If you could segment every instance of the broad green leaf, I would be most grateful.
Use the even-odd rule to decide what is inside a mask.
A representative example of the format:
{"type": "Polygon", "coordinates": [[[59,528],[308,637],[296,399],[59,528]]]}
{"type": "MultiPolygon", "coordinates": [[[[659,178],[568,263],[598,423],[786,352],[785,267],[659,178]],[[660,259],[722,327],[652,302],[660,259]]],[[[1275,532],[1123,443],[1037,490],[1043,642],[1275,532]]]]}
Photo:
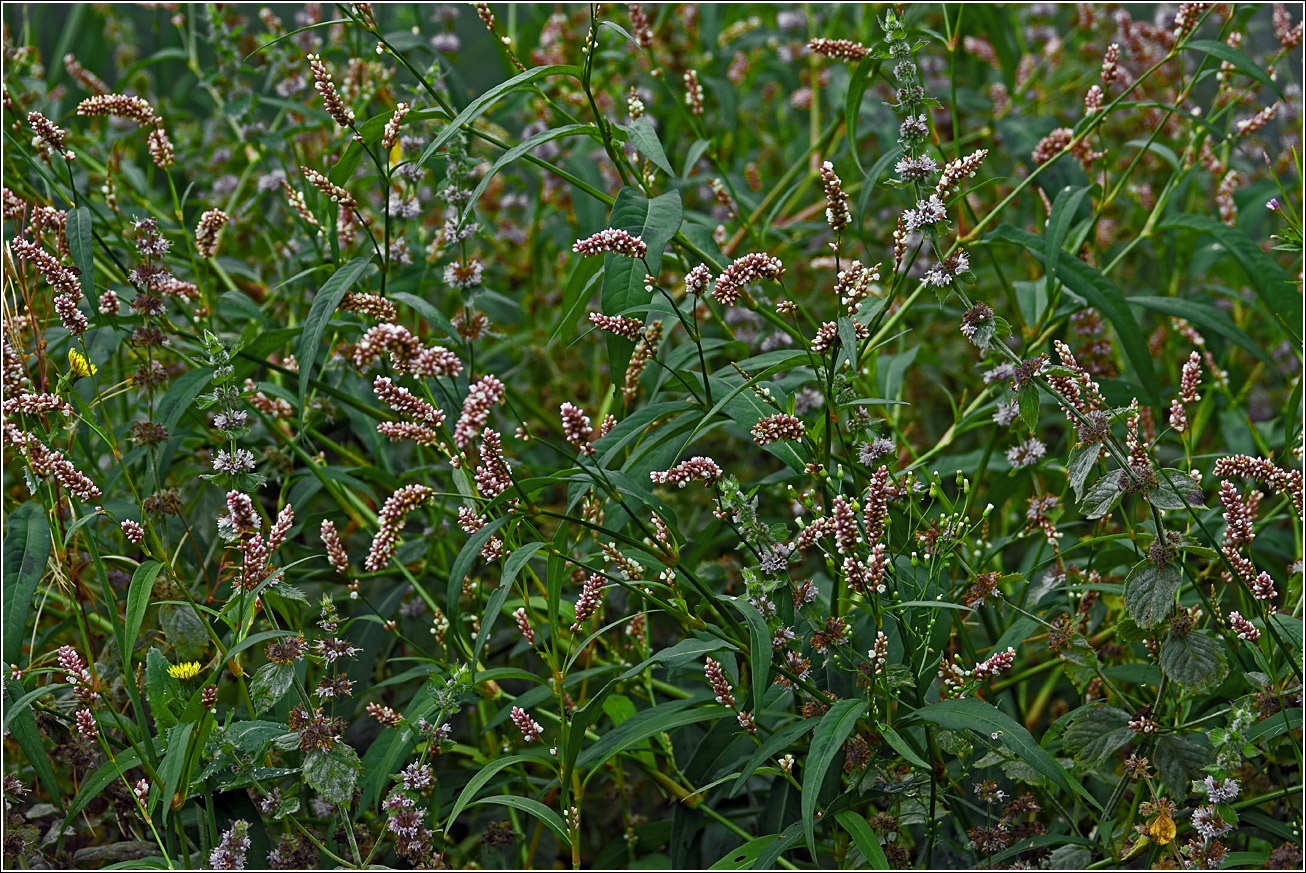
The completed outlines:
{"type": "Polygon", "coordinates": [[[389,295],[390,299],[403,303],[412,308],[428,322],[436,327],[455,341],[460,341],[456,328],[447,316],[434,307],[431,303],[415,295],[405,292],[395,292],[389,295]]]}
{"type": "MultiPolygon", "coordinates": [[[[6,682],[4,687],[5,711],[5,723],[13,739],[18,743],[23,755],[32,766],[49,799],[59,810],[63,811],[63,792],[54,774],[50,757],[30,706],[18,707],[12,697],[23,688],[20,682],[6,682]],[[16,713],[10,718],[11,710],[16,713]]],[[[87,793],[88,781],[83,783],[77,799],[82,799],[87,793]]],[[[98,794],[97,790],[82,800],[83,805],[98,794]]],[[[66,822],[76,813],[69,811],[66,822]]]]}
{"type": "Polygon", "coordinates": [[[603,734],[598,741],[589,747],[579,756],[576,766],[591,771],[590,775],[599,770],[612,756],[634,744],[664,731],[670,732],[681,726],[731,716],[731,711],[725,707],[715,704],[693,708],[702,701],[690,699],[667,702],[642,711],[603,734]]]}
{"type": "Polygon", "coordinates": [[[305,754],[303,772],[305,781],[327,800],[347,808],[351,804],[354,787],[361,764],[354,749],[344,741],[338,741],[329,750],[313,749],[305,754]]]}
{"type": "Polygon", "coordinates": [[[578,258],[563,295],[560,318],[551,335],[547,345],[551,346],[561,336],[571,336],[592,294],[591,289],[603,265],[603,261],[595,257],[578,258]]]}
{"type": "Polygon", "coordinates": [[[851,810],[842,810],[836,813],[835,818],[852,837],[856,845],[873,870],[892,870],[880,844],[879,838],[872,830],[864,817],[851,810]]]}
{"type": "Polygon", "coordinates": [[[4,520],[6,529],[3,544],[4,579],[3,584],[3,657],[7,665],[19,665],[28,616],[35,599],[37,586],[45,571],[52,547],[51,535],[44,507],[39,503],[29,500],[7,514],[4,520]]]}
{"type": "Polygon", "coordinates": [[[753,690],[752,699],[754,708],[760,708],[763,704],[765,693],[770,685],[770,673],[772,654],[771,634],[766,621],[755,607],[745,599],[740,598],[735,601],[734,605],[744,616],[749,628],[750,636],[749,664],[753,690]]]}
{"type": "MultiPolygon", "coordinates": [[[[513,516],[504,515],[492,520],[469,538],[460,551],[450,571],[446,591],[447,612],[450,625],[459,640],[464,640],[466,632],[462,627],[461,614],[458,605],[463,584],[474,560],[479,556],[482,548],[513,516]]],[[[465,641],[464,648],[470,647],[471,641],[468,637],[465,641]]]]}
{"type": "Polygon", "coordinates": [[[249,688],[250,696],[256,710],[261,712],[271,708],[285,695],[293,683],[295,673],[293,664],[267,663],[258,669],[251,680],[249,688]]]}
{"type": "Polygon", "coordinates": [[[931,770],[930,766],[910,744],[890,726],[882,722],[877,724],[877,730],[889,745],[896,752],[911,765],[922,770],[931,770]]]}
{"type": "Polygon", "coordinates": [[[132,577],[128,592],[123,639],[119,641],[121,655],[125,663],[129,663],[151,598],[155,581],[165,565],[156,561],[146,561],[138,566],[132,577]]]}
{"type": "Polygon", "coordinates": [[[1168,617],[1174,607],[1176,594],[1183,580],[1180,565],[1175,562],[1159,567],[1145,559],[1134,566],[1125,581],[1125,604],[1130,616],[1140,627],[1147,628],[1154,627],[1168,617]]]}
{"type": "Polygon", "coordinates": [[[631,141],[638,151],[669,176],[675,175],[661,142],[649,116],[643,115],[624,128],[629,135],[631,141]]]}
{"type": "Polygon", "coordinates": [[[1289,277],[1273,258],[1265,253],[1244,231],[1227,225],[1212,216],[1182,214],[1165,219],[1158,225],[1159,229],[1191,229],[1214,237],[1224,250],[1233,256],[1247,274],[1253,287],[1269,315],[1280,322],[1291,338],[1300,346],[1302,340],[1301,327],[1303,321],[1303,299],[1300,291],[1289,281],[1289,277]]]}
{"type": "Polygon", "coordinates": [[[1151,756],[1160,780],[1175,798],[1189,794],[1191,780],[1200,776],[1202,768],[1214,760],[1214,754],[1210,748],[1188,736],[1172,733],[1164,733],[1158,737],[1151,756]]]}
{"type": "Polygon", "coordinates": [[[1084,484],[1101,454],[1102,450],[1101,443],[1080,443],[1074,445],[1066,462],[1068,481],[1075,493],[1077,502],[1082,500],[1084,484]]]}
{"type": "MultiPolygon", "coordinates": [[[[483,176],[469,198],[459,219],[460,224],[465,223],[477,206],[481,195],[500,171],[539,146],[557,139],[573,136],[588,135],[596,139],[600,137],[599,128],[589,124],[572,124],[547,130],[533,136],[504,152],[483,176]]],[[[646,117],[639,120],[646,121],[646,117]]]]}
{"type": "Polygon", "coordinates": [[[1171,633],[1162,645],[1159,660],[1162,671],[1172,680],[1195,692],[1211,688],[1219,684],[1229,672],[1221,643],[1202,632],[1194,630],[1186,634],[1171,633]]]}
{"type": "MultiPolygon", "coordinates": [[[[1057,251],[1057,274],[1065,287],[1099,310],[1115,330],[1125,354],[1137,375],[1147,403],[1154,408],[1160,407],[1160,392],[1151,355],[1139,324],[1126,304],[1126,300],[1112,282],[1096,269],[1068,252],[1057,251]]],[[[1039,236],[1009,225],[1004,224],[985,237],[986,242],[998,241],[1022,247],[1029,253],[1044,262],[1045,272],[1049,269],[1044,242],[1039,236]]]]}
{"type": "Polygon", "coordinates": [[[1052,756],[1037,743],[1027,729],[1008,715],[987,702],[974,698],[944,700],[909,714],[908,719],[922,719],[952,730],[972,730],[985,735],[990,741],[1002,743],[1027,765],[1031,766],[1062,790],[1079,795],[1100,811],[1101,805],[1084,787],[1061,767],[1052,756]]]}
{"type": "Polygon", "coordinates": [[[146,655],[146,692],[158,733],[162,735],[177,723],[177,719],[169,705],[170,689],[178,687],[178,682],[167,673],[169,665],[166,659],[157,647],[152,647],[146,655]]]}
{"type": "Polygon", "coordinates": [[[1029,382],[1022,386],[1018,393],[1018,406],[1021,419],[1028,429],[1033,430],[1038,426],[1039,404],[1038,388],[1035,383],[1029,382]]]}
{"type": "MultiPolygon", "coordinates": [[[[650,303],[650,295],[645,290],[645,275],[658,275],[664,248],[680,229],[683,213],[680,191],[674,190],[648,200],[633,187],[626,187],[619,192],[610,214],[608,224],[610,228],[624,230],[643,239],[647,245],[646,266],[644,261],[612,253],[605,254],[600,306],[604,315],[616,315],[633,307],[650,303]]],[[[619,384],[625,373],[634,344],[631,340],[612,334],[606,334],[609,357],[610,378],[614,384],[619,384]]]]}
{"type": "Polygon", "coordinates": [[[159,404],[155,414],[155,419],[170,431],[174,430],[185,413],[194,409],[196,399],[212,379],[213,371],[207,368],[199,368],[185,373],[173,382],[159,404]]]}
{"type": "Polygon", "coordinates": [[[858,125],[864,95],[871,82],[871,72],[873,67],[878,67],[878,62],[870,57],[861,59],[850,74],[847,92],[845,96],[844,113],[845,130],[849,143],[851,155],[858,170],[865,178],[868,174],[861,164],[858,132],[858,125]]]}
{"type": "Polygon", "coordinates": [[[811,855],[816,856],[814,825],[817,799],[827,771],[842,748],[844,742],[855,726],[856,722],[865,712],[866,704],[865,700],[850,699],[837,702],[822,716],[814,734],[802,776],[801,810],[805,838],[811,855]]]}
{"type": "Polygon", "coordinates": [[[1127,712],[1102,704],[1083,709],[1074,719],[1066,729],[1062,737],[1063,747],[1074,756],[1076,764],[1082,769],[1088,769],[1096,766],[1117,750],[1132,740],[1134,735],[1128,724],[1130,716],[1127,712]]]}
{"type": "Polygon", "coordinates": [[[327,323],[338,308],[344,296],[370,267],[371,258],[359,257],[350,261],[334,273],[320,288],[314,298],[296,349],[296,356],[299,366],[299,400],[301,421],[304,416],[309,383],[327,323]]]}
{"type": "Polygon", "coordinates": [[[1100,518],[1108,513],[1119,499],[1121,494],[1119,483],[1121,475],[1119,471],[1112,471],[1099,478],[1084,497],[1081,508],[1085,516],[1090,519],[1100,518]]]}

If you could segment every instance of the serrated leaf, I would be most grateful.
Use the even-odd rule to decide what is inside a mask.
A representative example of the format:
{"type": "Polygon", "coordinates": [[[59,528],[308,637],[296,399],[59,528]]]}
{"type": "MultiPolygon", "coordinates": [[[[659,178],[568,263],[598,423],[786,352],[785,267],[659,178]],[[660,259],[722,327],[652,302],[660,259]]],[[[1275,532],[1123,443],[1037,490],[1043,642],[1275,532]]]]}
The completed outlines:
{"type": "Polygon", "coordinates": [[[1154,627],[1168,617],[1174,607],[1176,594],[1182,583],[1182,573],[1178,563],[1172,562],[1160,568],[1145,559],[1132,568],[1124,583],[1124,595],[1126,608],[1130,616],[1140,627],[1147,628],[1154,627]]]}
{"type": "Polygon", "coordinates": [[[1119,499],[1121,492],[1119,485],[1120,474],[1114,470],[1100,478],[1089,490],[1083,499],[1081,508],[1086,518],[1093,519],[1100,518],[1108,513],[1119,499]]]}
{"type": "Polygon", "coordinates": [[[294,674],[294,664],[266,663],[256,672],[250,683],[249,690],[251,698],[256,710],[260,712],[271,708],[283,697],[293,684],[294,674]]]}
{"type": "Polygon", "coordinates": [[[1177,734],[1165,733],[1158,737],[1151,756],[1160,780],[1169,790],[1172,796],[1179,797],[1186,795],[1192,779],[1200,775],[1203,767],[1213,759],[1211,751],[1188,737],[1177,734]]]}
{"type": "Polygon", "coordinates": [[[1229,672],[1221,643],[1200,631],[1191,631],[1186,634],[1170,634],[1162,645],[1159,660],[1162,671],[1172,680],[1193,691],[1201,691],[1218,685],[1229,672]]]}
{"type": "Polygon", "coordinates": [[[1018,394],[1018,404],[1020,416],[1026,427],[1032,431],[1036,428],[1038,422],[1039,406],[1038,388],[1032,381],[1022,386],[1018,394]]]}
{"type": "Polygon", "coordinates": [[[1076,502],[1082,501],[1084,484],[1101,454],[1102,446],[1098,443],[1076,443],[1072,448],[1066,464],[1069,484],[1075,492],[1076,502]]]}
{"type": "Polygon", "coordinates": [[[1183,510],[1190,506],[1195,509],[1205,509],[1205,503],[1200,490],[1189,474],[1178,469],[1166,468],[1158,472],[1158,486],[1149,492],[1149,499],[1157,508],[1183,510]]]}
{"type": "Polygon", "coordinates": [[[303,772],[305,781],[327,800],[347,808],[351,802],[358,771],[361,765],[358,757],[353,748],[343,741],[338,741],[329,750],[313,749],[305,754],[303,772]]]}
{"type": "Polygon", "coordinates": [[[1064,749],[1073,755],[1077,766],[1084,770],[1094,767],[1134,738],[1133,731],[1127,726],[1131,715],[1114,707],[1103,704],[1089,707],[1076,716],[1066,729],[1062,739],[1064,749]]]}

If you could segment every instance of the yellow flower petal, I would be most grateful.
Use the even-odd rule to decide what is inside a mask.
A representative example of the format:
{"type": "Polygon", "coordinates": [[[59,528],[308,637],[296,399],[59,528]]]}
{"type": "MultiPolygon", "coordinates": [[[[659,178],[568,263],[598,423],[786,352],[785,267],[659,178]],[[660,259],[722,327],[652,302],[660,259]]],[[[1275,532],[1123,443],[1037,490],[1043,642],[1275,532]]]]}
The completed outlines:
{"type": "Polygon", "coordinates": [[[1163,814],[1157,816],[1147,824],[1147,833],[1158,845],[1164,845],[1173,840],[1176,830],[1174,820],[1163,814]]]}
{"type": "Polygon", "coordinates": [[[70,349],[68,354],[71,373],[77,378],[86,377],[98,372],[98,367],[90,362],[82,352],[76,349],[70,349]]]}
{"type": "Polygon", "coordinates": [[[184,662],[168,668],[169,675],[180,680],[188,680],[193,678],[199,674],[201,665],[197,662],[184,662]]]}

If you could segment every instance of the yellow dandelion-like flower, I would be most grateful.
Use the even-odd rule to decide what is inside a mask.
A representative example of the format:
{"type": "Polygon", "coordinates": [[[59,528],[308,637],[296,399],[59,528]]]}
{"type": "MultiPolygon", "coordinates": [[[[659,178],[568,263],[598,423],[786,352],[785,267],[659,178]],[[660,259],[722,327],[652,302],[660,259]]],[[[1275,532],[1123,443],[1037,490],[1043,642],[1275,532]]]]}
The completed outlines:
{"type": "Polygon", "coordinates": [[[99,371],[98,367],[89,361],[87,357],[80,351],[76,349],[70,349],[68,354],[70,367],[71,371],[75,378],[87,377],[99,371]]]}
{"type": "Polygon", "coordinates": [[[188,680],[192,679],[198,675],[201,668],[199,662],[184,662],[168,668],[169,675],[180,680],[188,680]]]}

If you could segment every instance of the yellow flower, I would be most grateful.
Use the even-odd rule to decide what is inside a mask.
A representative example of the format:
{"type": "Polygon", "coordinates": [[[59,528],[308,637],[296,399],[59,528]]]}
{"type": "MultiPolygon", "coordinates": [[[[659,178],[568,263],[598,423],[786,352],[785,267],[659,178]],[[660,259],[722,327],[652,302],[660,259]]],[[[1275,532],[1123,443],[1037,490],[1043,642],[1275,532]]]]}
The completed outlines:
{"type": "Polygon", "coordinates": [[[169,675],[180,680],[188,680],[196,677],[199,673],[201,668],[199,662],[184,662],[173,666],[169,666],[168,671],[169,675]]]}
{"type": "Polygon", "coordinates": [[[1162,812],[1148,822],[1146,828],[1146,835],[1151,837],[1158,845],[1165,845],[1175,838],[1176,829],[1174,821],[1162,812]]]}
{"type": "Polygon", "coordinates": [[[87,377],[99,371],[97,367],[91,363],[83,353],[76,349],[70,349],[68,354],[70,367],[72,373],[75,378],[87,377]]]}
{"type": "Polygon", "coordinates": [[[402,159],[402,147],[400,143],[396,142],[389,152],[389,162],[391,166],[398,164],[402,159]]]}

